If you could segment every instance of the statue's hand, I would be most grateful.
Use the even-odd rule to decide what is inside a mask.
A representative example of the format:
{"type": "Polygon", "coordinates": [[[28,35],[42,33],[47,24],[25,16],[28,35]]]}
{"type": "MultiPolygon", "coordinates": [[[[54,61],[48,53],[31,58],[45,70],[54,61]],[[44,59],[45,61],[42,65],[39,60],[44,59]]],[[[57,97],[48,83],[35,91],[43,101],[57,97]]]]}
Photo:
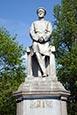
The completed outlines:
{"type": "Polygon", "coordinates": [[[41,43],[45,40],[44,39],[42,36],[39,40],[40,44],[41,43]]]}

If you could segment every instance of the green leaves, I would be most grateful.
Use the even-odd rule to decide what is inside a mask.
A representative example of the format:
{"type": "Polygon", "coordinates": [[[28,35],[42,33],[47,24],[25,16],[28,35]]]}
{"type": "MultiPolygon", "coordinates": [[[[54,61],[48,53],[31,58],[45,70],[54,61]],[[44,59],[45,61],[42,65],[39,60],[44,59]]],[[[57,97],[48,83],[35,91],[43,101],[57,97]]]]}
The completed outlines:
{"type": "MultiPolygon", "coordinates": [[[[54,14],[55,18],[54,25],[53,36],[54,40],[54,44],[56,47],[56,51],[57,67],[57,74],[59,79],[63,84],[66,88],[67,89],[71,91],[71,95],[72,103],[68,106],[71,107],[71,104],[75,105],[76,101],[74,98],[76,96],[77,88],[77,0],[62,0],[61,3],[61,5],[56,5],[54,8],[54,14]]],[[[70,115],[74,115],[75,113],[75,109],[74,112],[72,107],[70,112],[70,108],[69,111],[70,115]]]]}
{"type": "Polygon", "coordinates": [[[16,109],[15,107],[16,103],[14,97],[13,98],[12,94],[16,89],[17,91],[17,89],[20,84],[24,79],[25,78],[25,74],[24,70],[25,68],[22,63],[23,61],[22,56],[23,56],[25,51],[22,46],[19,45],[17,41],[16,43],[16,36],[12,38],[9,33],[5,28],[0,28],[0,115],[15,115],[16,113],[15,109],[16,109]]]}

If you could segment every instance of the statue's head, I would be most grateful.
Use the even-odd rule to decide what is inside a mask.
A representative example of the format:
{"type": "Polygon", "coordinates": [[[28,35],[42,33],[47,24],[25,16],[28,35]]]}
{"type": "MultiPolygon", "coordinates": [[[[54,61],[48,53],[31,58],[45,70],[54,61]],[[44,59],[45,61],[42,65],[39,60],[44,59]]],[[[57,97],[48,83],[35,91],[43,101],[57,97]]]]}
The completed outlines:
{"type": "Polygon", "coordinates": [[[45,16],[46,14],[46,10],[43,8],[38,8],[37,10],[37,14],[39,18],[41,18],[45,16]]]}

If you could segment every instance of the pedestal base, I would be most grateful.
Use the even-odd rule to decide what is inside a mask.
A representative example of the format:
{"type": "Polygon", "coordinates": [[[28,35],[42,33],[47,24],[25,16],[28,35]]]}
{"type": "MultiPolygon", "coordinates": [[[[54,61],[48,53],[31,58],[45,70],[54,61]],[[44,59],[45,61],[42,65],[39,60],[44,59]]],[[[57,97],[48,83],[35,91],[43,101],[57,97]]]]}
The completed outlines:
{"type": "Polygon", "coordinates": [[[15,97],[16,95],[17,105],[17,115],[44,115],[42,114],[47,115],[67,115],[67,108],[66,103],[67,97],[69,94],[70,93],[66,90],[65,89],[60,82],[51,80],[52,79],[44,78],[33,78],[31,79],[27,78],[24,83],[21,84],[18,90],[14,94],[15,97]]]}

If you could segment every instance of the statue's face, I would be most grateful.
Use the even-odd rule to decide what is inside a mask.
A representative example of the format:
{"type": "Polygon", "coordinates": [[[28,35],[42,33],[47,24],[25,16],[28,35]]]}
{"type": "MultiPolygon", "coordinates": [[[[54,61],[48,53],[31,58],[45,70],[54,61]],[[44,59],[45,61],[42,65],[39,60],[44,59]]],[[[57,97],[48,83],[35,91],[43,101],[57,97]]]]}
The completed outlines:
{"type": "Polygon", "coordinates": [[[44,11],[40,11],[39,10],[38,15],[39,18],[43,18],[45,14],[44,11]]]}

